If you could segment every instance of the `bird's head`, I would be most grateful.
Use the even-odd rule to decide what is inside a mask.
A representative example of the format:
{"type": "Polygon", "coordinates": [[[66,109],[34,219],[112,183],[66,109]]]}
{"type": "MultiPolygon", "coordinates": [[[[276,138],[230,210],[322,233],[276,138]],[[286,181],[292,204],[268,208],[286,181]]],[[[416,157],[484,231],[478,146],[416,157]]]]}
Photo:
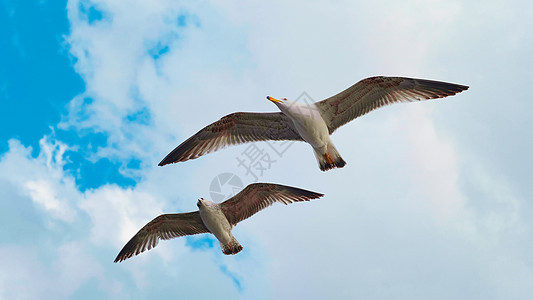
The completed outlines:
{"type": "Polygon", "coordinates": [[[281,106],[286,106],[288,101],[287,98],[279,99],[274,98],[270,96],[265,97],[270,101],[277,105],[278,107],[281,106]]]}
{"type": "Polygon", "coordinates": [[[203,198],[199,198],[197,204],[198,208],[202,208],[200,207],[205,206],[205,202],[204,204],[205,199],[203,198]]]}

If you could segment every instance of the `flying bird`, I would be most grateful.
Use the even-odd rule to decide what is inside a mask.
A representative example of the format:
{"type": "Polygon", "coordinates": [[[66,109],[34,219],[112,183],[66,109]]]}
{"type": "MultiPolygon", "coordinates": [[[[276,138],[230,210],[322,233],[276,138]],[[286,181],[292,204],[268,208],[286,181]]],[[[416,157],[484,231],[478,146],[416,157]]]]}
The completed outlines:
{"type": "Polygon", "coordinates": [[[232,229],[235,225],[276,202],[287,204],[295,202],[307,201],[322,197],[323,194],[284,185],[264,183],[255,183],[249,185],[235,196],[221,203],[215,203],[200,197],[197,203],[199,210],[194,212],[171,214],[164,214],[157,217],[144,226],[138,233],[129,240],[113,262],[117,263],[155,247],[161,239],[165,240],[184,236],[205,233],[212,233],[219,241],[223,253],[227,255],[239,253],[243,248],[232,234],[232,229]]]}
{"type": "Polygon", "coordinates": [[[306,104],[291,102],[285,98],[281,100],[268,96],[267,99],[273,102],[282,112],[261,113],[249,112],[238,112],[230,114],[207,126],[178,146],[160,162],[158,166],[195,159],[207,153],[218,150],[228,145],[257,141],[276,140],[282,140],[305,141],[312,146],[320,169],[324,171],[334,168],[343,168],[346,163],[342,158],[331,140],[330,135],[338,128],[352,120],[382,106],[398,102],[410,102],[441,98],[454,95],[470,88],[464,85],[421,79],[377,76],[364,79],[336,95],[316,103],[306,104]]]}

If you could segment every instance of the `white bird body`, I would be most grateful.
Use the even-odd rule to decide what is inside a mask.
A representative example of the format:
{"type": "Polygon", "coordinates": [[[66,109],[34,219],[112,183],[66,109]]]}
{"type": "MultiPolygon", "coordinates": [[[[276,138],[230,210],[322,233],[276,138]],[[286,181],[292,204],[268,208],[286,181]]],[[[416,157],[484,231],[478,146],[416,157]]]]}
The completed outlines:
{"type": "Polygon", "coordinates": [[[220,243],[221,247],[225,254],[229,249],[227,248],[236,248],[242,247],[234,237],[232,234],[232,230],[233,226],[229,222],[227,218],[221,208],[220,205],[211,201],[202,198],[198,200],[198,204],[200,216],[204,224],[211,233],[217,238],[220,243]]]}
{"type": "Polygon", "coordinates": [[[295,103],[284,99],[283,102],[273,101],[281,111],[283,113],[292,121],[296,130],[303,140],[312,146],[318,162],[321,167],[326,169],[330,166],[343,167],[345,163],[336,150],[331,140],[328,127],[315,103],[295,103]]]}
{"type": "Polygon", "coordinates": [[[330,137],[328,128],[316,106],[314,103],[308,104],[303,104],[286,101],[282,103],[276,101],[275,103],[282,112],[293,121],[296,129],[304,141],[310,144],[315,149],[325,149],[330,142],[330,137]]]}

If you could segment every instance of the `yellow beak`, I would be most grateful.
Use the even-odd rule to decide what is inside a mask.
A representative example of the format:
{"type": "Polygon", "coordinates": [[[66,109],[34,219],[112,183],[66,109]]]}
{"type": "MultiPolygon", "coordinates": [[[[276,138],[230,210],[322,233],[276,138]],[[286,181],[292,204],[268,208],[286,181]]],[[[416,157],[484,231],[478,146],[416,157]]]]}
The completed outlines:
{"type": "Polygon", "coordinates": [[[273,102],[282,103],[283,103],[282,101],[269,96],[266,97],[266,98],[271,101],[273,102]]]}

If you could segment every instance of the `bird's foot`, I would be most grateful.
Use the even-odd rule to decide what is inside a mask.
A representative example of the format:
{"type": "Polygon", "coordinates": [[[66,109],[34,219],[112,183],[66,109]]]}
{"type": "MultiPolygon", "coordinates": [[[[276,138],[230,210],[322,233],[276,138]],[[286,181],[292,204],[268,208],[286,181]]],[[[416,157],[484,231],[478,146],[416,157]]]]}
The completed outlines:
{"type": "Polygon", "coordinates": [[[330,152],[326,152],[323,156],[324,158],[328,163],[328,164],[332,165],[334,164],[330,154],[328,153],[330,152]]]}

